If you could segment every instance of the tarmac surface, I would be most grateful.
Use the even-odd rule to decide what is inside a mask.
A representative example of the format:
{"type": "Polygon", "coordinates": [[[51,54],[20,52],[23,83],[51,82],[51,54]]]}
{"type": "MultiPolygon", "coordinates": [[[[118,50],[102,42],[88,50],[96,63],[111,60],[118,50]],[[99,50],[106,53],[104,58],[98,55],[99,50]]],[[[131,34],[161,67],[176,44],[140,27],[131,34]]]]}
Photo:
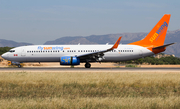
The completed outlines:
{"type": "Polygon", "coordinates": [[[101,67],[95,68],[91,67],[93,68],[86,68],[82,67],[81,69],[81,67],[75,68],[67,68],[51,67],[32,67],[16,68],[11,68],[3,67],[5,68],[0,68],[0,72],[17,72],[21,71],[20,72],[24,71],[33,72],[179,72],[180,74],[180,67],[174,68],[106,68],[102,67],[101,69],[101,67]]]}

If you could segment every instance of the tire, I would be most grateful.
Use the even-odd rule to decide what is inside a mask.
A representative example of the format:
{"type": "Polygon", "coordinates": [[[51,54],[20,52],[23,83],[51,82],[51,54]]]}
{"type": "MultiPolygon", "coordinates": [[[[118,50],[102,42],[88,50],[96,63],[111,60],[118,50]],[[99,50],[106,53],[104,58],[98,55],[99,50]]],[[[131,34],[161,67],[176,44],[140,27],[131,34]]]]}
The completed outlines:
{"type": "Polygon", "coordinates": [[[19,63],[18,66],[18,68],[21,68],[22,67],[19,63]]]}
{"type": "Polygon", "coordinates": [[[90,63],[86,63],[85,66],[85,68],[90,68],[91,66],[91,64],[90,63]]]}

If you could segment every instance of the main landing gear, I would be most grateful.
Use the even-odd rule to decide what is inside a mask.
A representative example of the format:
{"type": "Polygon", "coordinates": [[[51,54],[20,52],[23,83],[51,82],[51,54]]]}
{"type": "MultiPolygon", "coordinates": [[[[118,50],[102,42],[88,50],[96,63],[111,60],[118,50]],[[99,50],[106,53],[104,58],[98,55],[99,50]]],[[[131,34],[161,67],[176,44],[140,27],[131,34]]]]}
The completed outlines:
{"type": "Polygon", "coordinates": [[[88,62],[86,62],[85,67],[86,68],[90,68],[91,66],[92,65],[88,62]]]}

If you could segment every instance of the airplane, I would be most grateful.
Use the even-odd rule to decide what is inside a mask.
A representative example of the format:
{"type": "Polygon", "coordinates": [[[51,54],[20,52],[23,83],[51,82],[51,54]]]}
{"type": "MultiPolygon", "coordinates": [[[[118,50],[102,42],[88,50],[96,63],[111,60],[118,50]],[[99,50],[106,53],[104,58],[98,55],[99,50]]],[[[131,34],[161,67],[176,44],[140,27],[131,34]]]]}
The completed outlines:
{"type": "Polygon", "coordinates": [[[11,49],[9,52],[4,53],[1,57],[7,60],[9,60],[15,63],[20,68],[22,67],[20,63],[27,62],[60,62],[60,65],[80,65],[80,63],[85,63],[85,68],[90,68],[91,66],[90,62],[116,62],[132,60],[154,55],[159,53],[165,51],[167,46],[174,44],[175,43],[165,44],[164,46],[164,43],[168,27],[169,26],[170,14],[165,14],[149,33],[144,39],[131,43],[125,45],[123,44],[119,44],[122,37],[122,36],[118,38],[114,45],[108,45],[110,44],[102,45],[50,45],[38,45],[22,46],[11,49]]]}

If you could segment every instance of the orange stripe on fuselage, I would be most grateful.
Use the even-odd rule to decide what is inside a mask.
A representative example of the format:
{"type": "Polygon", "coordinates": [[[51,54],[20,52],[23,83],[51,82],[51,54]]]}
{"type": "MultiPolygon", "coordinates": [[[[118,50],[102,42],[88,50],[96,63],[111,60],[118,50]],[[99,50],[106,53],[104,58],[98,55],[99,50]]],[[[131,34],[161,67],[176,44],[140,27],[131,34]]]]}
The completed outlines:
{"type": "Polygon", "coordinates": [[[67,49],[71,49],[68,47],[66,48],[64,48],[64,50],[67,49]]]}

